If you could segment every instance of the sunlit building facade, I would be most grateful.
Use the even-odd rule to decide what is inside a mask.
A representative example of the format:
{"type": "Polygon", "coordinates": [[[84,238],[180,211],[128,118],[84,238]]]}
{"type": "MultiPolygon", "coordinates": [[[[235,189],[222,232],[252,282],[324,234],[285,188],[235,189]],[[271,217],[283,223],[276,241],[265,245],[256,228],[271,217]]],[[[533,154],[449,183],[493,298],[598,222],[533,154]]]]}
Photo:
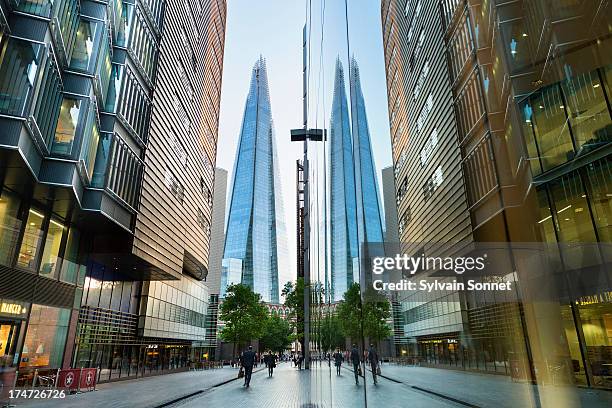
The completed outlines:
{"type": "MultiPolygon", "coordinates": [[[[558,249],[549,254],[549,261],[559,270],[545,281],[556,288],[547,293],[547,302],[509,301],[498,295],[487,297],[477,293],[459,294],[458,305],[463,317],[461,331],[441,333],[437,338],[426,338],[410,332],[410,319],[426,328],[433,319],[447,314],[451,303],[430,302],[424,307],[404,307],[405,331],[415,341],[417,353],[432,364],[500,372],[510,375],[509,365],[525,362],[525,376],[539,383],[548,383],[554,374],[545,361],[557,361],[570,382],[593,387],[611,388],[605,369],[610,362],[612,314],[610,307],[609,227],[612,220],[610,162],[612,130],[611,91],[610,4],[598,1],[519,2],[445,0],[434,3],[422,0],[384,0],[382,12],[391,118],[411,112],[407,100],[418,101],[423,92],[445,92],[446,98],[433,101],[427,110],[435,113],[450,103],[454,128],[446,142],[439,130],[434,144],[431,138],[420,142],[418,129],[396,135],[393,141],[401,241],[418,233],[421,224],[405,224],[404,215],[410,207],[413,220],[419,207],[405,206],[403,172],[443,154],[454,155],[461,181],[450,181],[445,167],[428,190],[429,199],[447,203],[448,210],[437,211],[439,219],[450,219],[451,209],[460,206],[469,223],[466,227],[474,242],[542,243],[558,249]],[[464,188],[463,198],[441,200],[440,192],[464,188]],[[444,55],[444,67],[432,65],[433,55],[444,55]],[[405,147],[420,149],[420,155],[402,155],[405,147]],[[440,40],[436,47],[426,48],[434,36],[440,40]],[[403,95],[396,110],[394,93],[403,95]],[[416,51],[422,45],[426,58],[416,51]],[[400,66],[397,82],[395,65],[400,66]],[[431,30],[432,24],[440,28],[437,32],[431,30]]],[[[511,251],[506,269],[499,274],[514,277],[525,294],[531,289],[533,272],[517,252],[511,251]]],[[[454,241],[456,229],[437,229],[444,240],[454,241]]],[[[537,293],[548,291],[540,283],[537,293]]],[[[417,113],[417,127],[422,117],[417,113]]]]}
{"type": "Polygon", "coordinates": [[[262,56],[254,65],[245,107],[241,131],[236,154],[228,213],[222,269],[221,288],[222,298],[228,285],[241,283],[248,286],[261,296],[263,301],[270,303],[279,303],[279,270],[285,270],[288,266],[288,258],[285,225],[274,128],[272,117],[266,63],[262,56]]]}
{"type": "Polygon", "coordinates": [[[15,312],[10,324],[0,327],[1,343],[10,345],[2,356],[2,366],[19,368],[18,384],[27,385],[29,371],[74,367],[99,367],[100,381],[159,373],[185,366],[193,341],[205,337],[204,318],[209,298],[206,283],[214,163],[215,159],[225,23],[225,1],[214,0],[179,3],[160,0],[115,0],[104,2],[81,0],[31,1],[1,1],[0,44],[0,255],[1,273],[0,298],[4,305],[20,305],[0,309],[15,312]],[[180,220],[181,225],[162,225],[180,220]]]}

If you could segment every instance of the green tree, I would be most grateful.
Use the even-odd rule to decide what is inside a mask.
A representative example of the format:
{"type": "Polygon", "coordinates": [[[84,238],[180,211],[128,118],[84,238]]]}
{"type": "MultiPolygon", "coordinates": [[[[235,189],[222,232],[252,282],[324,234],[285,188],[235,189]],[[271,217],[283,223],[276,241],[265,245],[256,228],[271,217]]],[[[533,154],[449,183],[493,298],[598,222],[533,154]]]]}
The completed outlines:
{"type": "Polygon", "coordinates": [[[245,343],[253,339],[260,338],[268,315],[266,306],[261,301],[260,295],[253,292],[250,287],[240,284],[227,286],[226,295],[220,307],[219,319],[225,324],[220,333],[221,339],[227,342],[233,342],[233,355],[236,356],[236,346],[240,347],[245,343]]]}
{"type": "Polygon", "coordinates": [[[276,314],[272,313],[265,321],[263,327],[262,334],[260,338],[260,345],[262,350],[271,350],[275,352],[281,353],[288,348],[293,340],[293,329],[288,322],[276,314]]]}
{"type": "Polygon", "coordinates": [[[289,282],[286,283],[281,293],[285,298],[285,305],[289,307],[290,311],[290,317],[294,319],[295,325],[296,338],[301,342],[303,342],[304,332],[304,328],[303,324],[304,320],[304,282],[303,278],[298,278],[295,283],[289,282]]]}
{"type": "Polygon", "coordinates": [[[330,315],[323,317],[319,323],[320,327],[319,331],[322,350],[327,351],[333,350],[339,348],[343,349],[346,342],[342,329],[340,319],[334,315],[330,315]]]}
{"type": "Polygon", "coordinates": [[[346,337],[350,337],[353,340],[360,339],[362,334],[371,341],[378,343],[379,341],[391,336],[392,332],[387,320],[391,317],[391,308],[387,299],[380,295],[369,293],[365,298],[369,300],[364,303],[361,297],[360,287],[358,283],[354,283],[345,293],[342,301],[338,307],[337,314],[341,324],[342,330],[346,337]]]}

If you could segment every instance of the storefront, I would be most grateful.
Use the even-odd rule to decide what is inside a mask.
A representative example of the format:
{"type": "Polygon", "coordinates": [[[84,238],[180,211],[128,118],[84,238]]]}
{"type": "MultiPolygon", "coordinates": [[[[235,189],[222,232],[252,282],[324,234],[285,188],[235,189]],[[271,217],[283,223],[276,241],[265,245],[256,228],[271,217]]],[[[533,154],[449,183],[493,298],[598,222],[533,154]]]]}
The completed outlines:
{"type": "Polygon", "coordinates": [[[571,304],[562,307],[562,312],[565,334],[569,348],[574,377],[577,384],[594,387],[612,389],[612,292],[606,292],[601,294],[583,297],[571,304]]]}
{"type": "Polygon", "coordinates": [[[19,362],[19,352],[23,338],[23,334],[25,330],[25,323],[28,315],[29,307],[27,303],[6,299],[0,299],[0,370],[17,366],[19,362]]]}

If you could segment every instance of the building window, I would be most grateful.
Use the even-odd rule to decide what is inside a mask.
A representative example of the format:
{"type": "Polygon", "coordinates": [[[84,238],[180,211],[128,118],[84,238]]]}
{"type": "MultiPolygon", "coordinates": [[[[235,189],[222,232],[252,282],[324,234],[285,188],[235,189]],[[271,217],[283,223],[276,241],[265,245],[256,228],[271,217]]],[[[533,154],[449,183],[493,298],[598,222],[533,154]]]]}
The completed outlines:
{"type": "Polygon", "coordinates": [[[20,204],[20,201],[17,195],[5,189],[1,191],[0,200],[0,264],[7,265],[11,265],[13,261],[13,257],[19,240],[19,233],[21,229],[22,223],[18,216],[20,204]]]}
{"type": "Polygon", "coordinates": [[[75,285],[80,265],[78,261],[80,238],[80,232],[72,226],[69,231],[65,250],[61,268],[60,281],[75,285]]]}
{"type": "Polygon", "coordinates": [[[93,179],[93,173],[98,149],[98,145],[100,141],[100,133],[97,124],[95,110],[95,105],[92,104],[89,114],[88,122],[87,122],[81,150],[80,159],[83,163],[88,176],[90,180],[93,179]]]}
{"type": "Polygon", "coordinates": [[[58,368],[61,366],[64,349],[67,336],[70,318],[70,309],[58,308],[33,304],[32,306],[23,348],[22,353],[20,366],[30,368],[58,368]]]}
{"type": "Polygon", "coordinates": [[[56,218],[51,218],[48,228],[41,260],[39,271],[40,275],[56,279],[59,271],[59,258],[62,242],[66,228],[56,218]]]}
{"type": "Polygon", "coordinates": [[[605,99],[603,86],[597,71],[591,71],[561,82],[561,84],[567,107],[567,112],[573,135],[576,142],[577,155],[591,151],[612,141],[612,133],[611,116],[605,99]]]}
{"type": "Polygon", "coordinates": [[[51,151],[54,154],[69,156],[71,155],[74,142],[81,113],[82,100],[68,97],[65,96],[61,106],[51,151]]]}
{"type": "Polygon", "coordinates": [[[42,213],[34,209],[30,209],[28,215],[24,233],[17,261],[17,266],[26,269],[34,271],[36,270],[36,264],[37,256],[40,250],[44,233],[43,228],[45,217],[42,213]]]}
{"type": "Polygon", "coordinates": [[[15,116],[24,116],[31,100],[43,50],[44,46],[13,38],[9,38],[4,44],[4,46],[0,51],[0,113],[15,116]]]}
{"type": "Polygon", "coordinates": [[[599,240],[602,242],[612,242],[612,159],[610,156],[590,164],[586,168],[586,172],[590,187],[589,196],[599,240]]]}
{"type": "Polygon", "coordinates": [[[96,61],[95,56],[100,40],[101,33],[103,26],[101,22],[85,20],[81,20],[77,31],[76,38],[70,62],[70,68],[86,72],[90,72],[92,71],[96,61]]]}
{"type": "MultiPolygon", "coordinates": [[[[578,172],[573,172],[550,183],[550,191],[553,204],[553,212],[558,230],[559,241],[563,243],[582,243],[597,242],[593,223],[582,182],[578,172]]],[[[571,270],[599,263],[599,256],[594,246],[576,245],[567,245],[562,248],[566,267],[571,270]]]]}

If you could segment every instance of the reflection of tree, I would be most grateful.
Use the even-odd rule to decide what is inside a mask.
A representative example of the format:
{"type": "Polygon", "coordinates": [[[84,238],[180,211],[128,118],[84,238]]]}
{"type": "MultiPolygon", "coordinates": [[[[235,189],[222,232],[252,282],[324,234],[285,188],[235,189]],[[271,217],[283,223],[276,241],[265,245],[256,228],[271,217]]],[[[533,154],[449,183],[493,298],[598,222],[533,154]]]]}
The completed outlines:
{"type": "Polygon", "coordinates": [[[295,283],[289,282],[286,283],[281,293],[285,298],[285,305],[289,307],[291,320],[294,321],[296,337],[302,345],[302,349],[303,351],[304,327],[304,282],[303,278],[298,278],[295,283]]]}
{"type": "Polygon", "coordinates": [[[240,284],[227,286],[226,295],[220,307],[219,319],[225,324],[220,333],[221,340],[234,343],[233,357],[235,356],[236,346],[240,348],[244,343],[256,338],[260,338],[268,315],[267,309],[261,301],[261,296],[253,292],[250,287],[240,284]]]}
{"type": "Polygon", "coordinates": [[[329,351],[338,348],[344,348],[345,344],[345,338],[340,320],[337,316],[333,315],[323,317],[320,321],[317,322],[318,327],[314,334],[314,340],[319,343],[322,351],[329,351]]]}
{"type": "Polygon", "coordinates": [[[367,338],[376,343],[390,336],[392,332],[387,320],[391,317],[391,309],[389,301],[383,296],[378,294],[372,289],[372,293],[369,292],[363,295],[367,302],[362,302],[360,287],[359,283],[354,283],[347,291],[337,309],[337,313],[344,335],[354,340],[361,338],[362,335],[367,338]]]}

